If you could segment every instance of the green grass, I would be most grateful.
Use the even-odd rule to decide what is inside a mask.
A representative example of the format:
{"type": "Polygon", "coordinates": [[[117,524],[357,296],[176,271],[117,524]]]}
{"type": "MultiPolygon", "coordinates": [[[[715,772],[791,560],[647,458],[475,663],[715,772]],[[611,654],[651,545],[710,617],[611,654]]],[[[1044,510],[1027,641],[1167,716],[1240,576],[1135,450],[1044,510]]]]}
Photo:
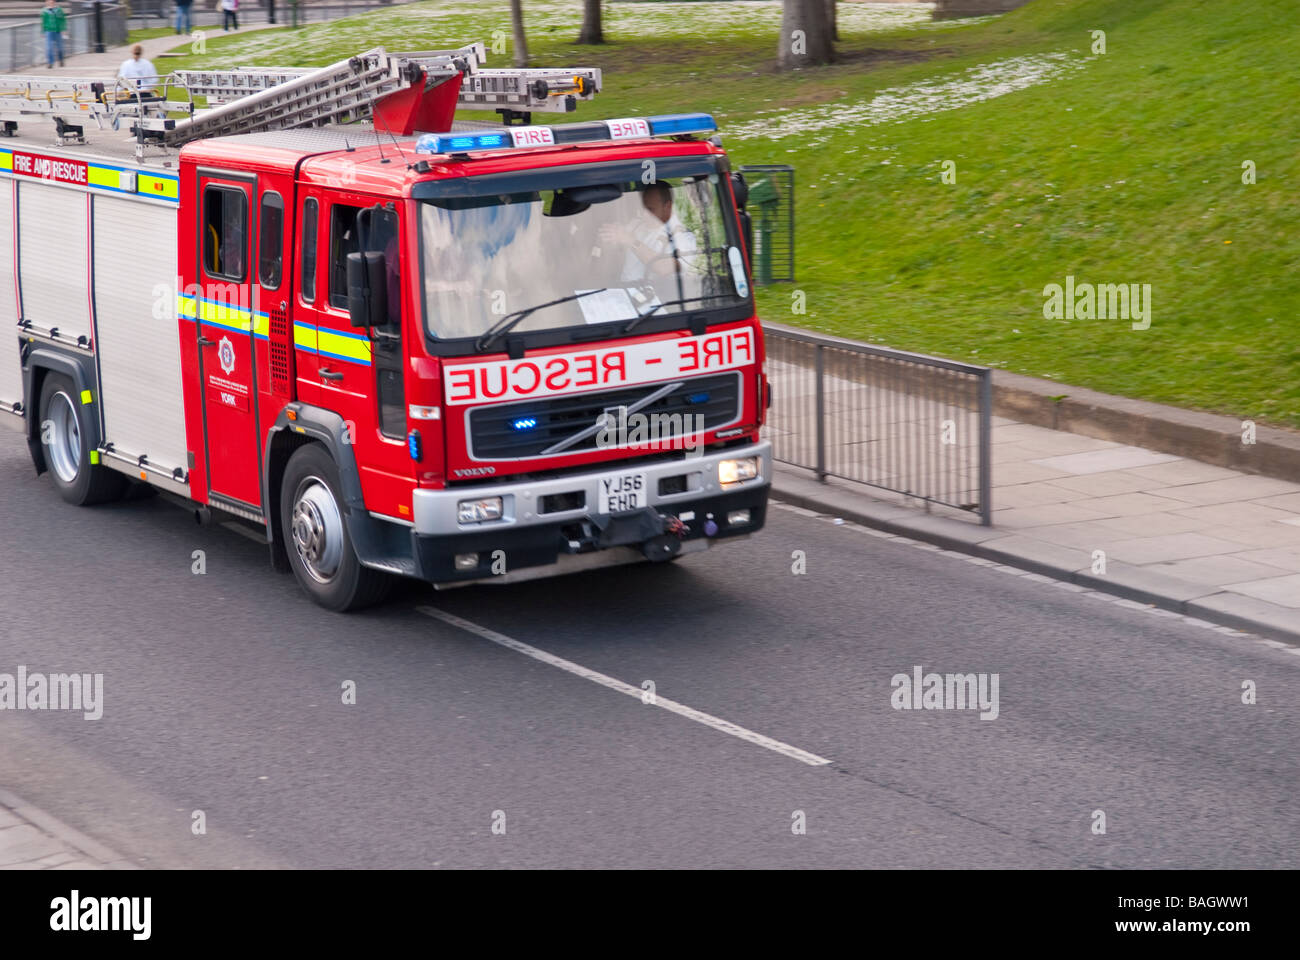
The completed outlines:
{"type": "Polygon", "coordinates": [[[127,43],[132,44],[145,40],[170,35],[175,35],[174,27],[168,26],[159,26],[157,27],[151,27],[135,29],[129,31],[127,43]]]}
{"type": "MultiPolygon", "coordinates": [[[[524,6],[535,64],[602,66],[606,89],[577,119],[705,109],[717,115],[729,150],[737,163],[788,163],[796,167],[797,288],[806,294],[807,314],[791,314],[791,286],[774,285],[758,294],[763,317],[851,337],[976,362],[1105,391],[1300,428],[1300,153],[1296,125],[1299,0],[1247,3],[1212,0],[1038,0],[1006,16],[948,25],[921,23],[906,11],[841,3],[841,63],[786,76],[773,71],[779,3],[608,4],[605,47],[576,47],[580,4],[530,0],[524,6]],[[1048,82],[977,103],[896,122],[849,124],[783,139],[728,134],[761,119],[778,117],[787,130],[821,106],[866,102],[887,88],[957,79],[979,65],[1043,54],[1064,54],[1074,69],[1048,82]],[[1126,320],[1044,320],[1043,287],[1071,275],[1079,282],[1151,284],[1153,311],[1150,329],[1133,331],[1126,320]],[[1091,56],[1092,30],[1105,30],[1107,54],[1091,56]],[[942,183],[940,163],[955,161],[957,183],[942,183]],[[1257,184],[1242,184],[1242,162],[1256,164],[1257,184]]],[[[177,65],[325,63],[378,44],[395,50],[435,48],[510,32],[505,0],[422,3],[303,29],[210,40],[207,55],[168,62],[177,65]]]]}

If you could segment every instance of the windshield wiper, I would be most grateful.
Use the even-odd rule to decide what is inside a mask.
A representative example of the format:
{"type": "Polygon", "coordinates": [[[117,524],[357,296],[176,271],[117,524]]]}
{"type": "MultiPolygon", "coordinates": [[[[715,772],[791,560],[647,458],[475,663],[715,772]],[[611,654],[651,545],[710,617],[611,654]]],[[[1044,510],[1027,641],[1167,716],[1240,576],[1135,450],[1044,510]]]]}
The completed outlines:
{"type": "Polygon", "coordinates": [[[539,310],[571,301],[593,294],[603,292],[610,288],[600,288],[580,292],[527,308],[505,316],[477,339],[475,343],[475,352],[482,352],[499,338],[503,336],[529,316],[539,310]]]}
{"type": "Polygon", "coordinates": [[[730,294],[711,294],[685,298],[658,303],[644,312],[629,320],[622,329],[623,334],[629,333],[646,318],[656,315],[661,308],[674,305],[680,305],[705,300],[730,298],[730,294]]]}

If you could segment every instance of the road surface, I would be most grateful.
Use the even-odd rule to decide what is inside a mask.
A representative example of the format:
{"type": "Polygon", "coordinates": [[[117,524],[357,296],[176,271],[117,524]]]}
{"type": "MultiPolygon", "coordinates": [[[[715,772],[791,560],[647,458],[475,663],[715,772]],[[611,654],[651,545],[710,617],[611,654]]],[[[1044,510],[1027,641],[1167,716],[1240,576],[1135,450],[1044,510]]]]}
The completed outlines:
{"type": "Polygon", "coordinates": [[[0,785],[145,865],[172,867],[1300,867],[1296,734],[1300,712],[1300,657],[1243,635],[1228,635],[785,508],[773,508],[768,528],[753,539],[665,565],[629,567],[549,581],[437,593],[414,583],[383,609],[343,617],[315,608],[246,534],[226,526],[198,527],[188,514],[156,497],[83,510],[62,503],[48,478],[35,478],[20,435],[0,428],[0,669],[104,674],[103,718],[53,711],[0,711],[0,785]],[[892,678],[915,669],[999,675],[998,717],[984,721],[976,710],[894,710],[892,678]],[[1242,703],[1243,681],[1254,683],[1258,703],[1242,703]],[[194,574],[194,551],[203,551],[207,572],[194,574]],[[643,703],[644,681],[654,682],[655,704],[643,703]],[[346,683],[355,683],[355,705],[342,702],[346,683]],[[801,550],[807,573],[791,572],[801,550]],[[200,810],[207,832],[191,829],[200,810]]]}

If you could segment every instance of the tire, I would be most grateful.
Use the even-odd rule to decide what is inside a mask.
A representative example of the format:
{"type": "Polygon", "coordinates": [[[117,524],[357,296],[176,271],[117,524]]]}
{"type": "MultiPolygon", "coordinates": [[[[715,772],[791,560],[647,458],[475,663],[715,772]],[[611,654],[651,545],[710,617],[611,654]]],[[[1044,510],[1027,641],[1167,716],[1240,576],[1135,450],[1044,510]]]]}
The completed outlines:
{"type": "Polygon", "coordinates": [[[341,490],[337,465],[321,445],[313,443],[298,449],[288,460],[280,490],[281,527],[290,566],[303,591],[320,606],[338,612],[360,609],[384,600],[392,586],[392,576],[362,565],[356,555],[343,513],[341,490]]]}
{"type": "Polygon", "coordinates": [[[43,381],[40,395],[38,431],[47,468],[60,495],[64,500],[75,505],[88,505],[116,500],[122,496],[128,484],[125,476],[101,465],[90,464],[89,433],[86,427],[86,411],[71,380],[63,375],[47,373],[43,381]]]}

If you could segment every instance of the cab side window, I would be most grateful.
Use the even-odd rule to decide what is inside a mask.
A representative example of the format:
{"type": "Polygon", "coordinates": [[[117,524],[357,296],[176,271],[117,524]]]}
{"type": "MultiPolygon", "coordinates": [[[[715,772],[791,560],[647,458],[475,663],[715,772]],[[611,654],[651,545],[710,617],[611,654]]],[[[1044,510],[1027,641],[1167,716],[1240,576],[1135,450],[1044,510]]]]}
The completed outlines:
{"type": "Polygon", "coordinates": [[[406,408],[404,396],[401,313],[402,293],[400,281],[399,220],[395,211],[372,207],[362,218],[362,243],[366,252],[384,253],[386,265],[386,322],[371,328],[372,349],[376,375],[382,433],[391,437],[402,437],[406,429],[406,408]]]}
{"type": "Polygon", "coordinates": [[[280,287],[282,272],[284,220],[284,201],[278,193],[269,191],[262,194],[259,223],[258,264],[258,282],[264,290],[273,291],[280,287]]]}
{"type": "Polygon", "coordinates": [[[208,276],[241,282],[245,277],[245,250],[247,243],[247,230],[248,208],[246,194],[238,188],[210,185],[205,188],[203,206],[203,261],[208,276]]]}
{"type": "Polygon", "coordinates": [[[314,198],[309,198],[304,201],[303,207],[302,248],[300,266],[300,287],[302,299],[309,304],[316,300],[317,230],[319,202],[314,198]]]}
{"type": "Polygon", "coordinates": [[[333,204],[330,210],[330,266],[329,301],[331,306],[344,310],[348,309],[347,288],[347,254],[360,251],[357,216],[361,208],[342,204],[333,204]]]}

